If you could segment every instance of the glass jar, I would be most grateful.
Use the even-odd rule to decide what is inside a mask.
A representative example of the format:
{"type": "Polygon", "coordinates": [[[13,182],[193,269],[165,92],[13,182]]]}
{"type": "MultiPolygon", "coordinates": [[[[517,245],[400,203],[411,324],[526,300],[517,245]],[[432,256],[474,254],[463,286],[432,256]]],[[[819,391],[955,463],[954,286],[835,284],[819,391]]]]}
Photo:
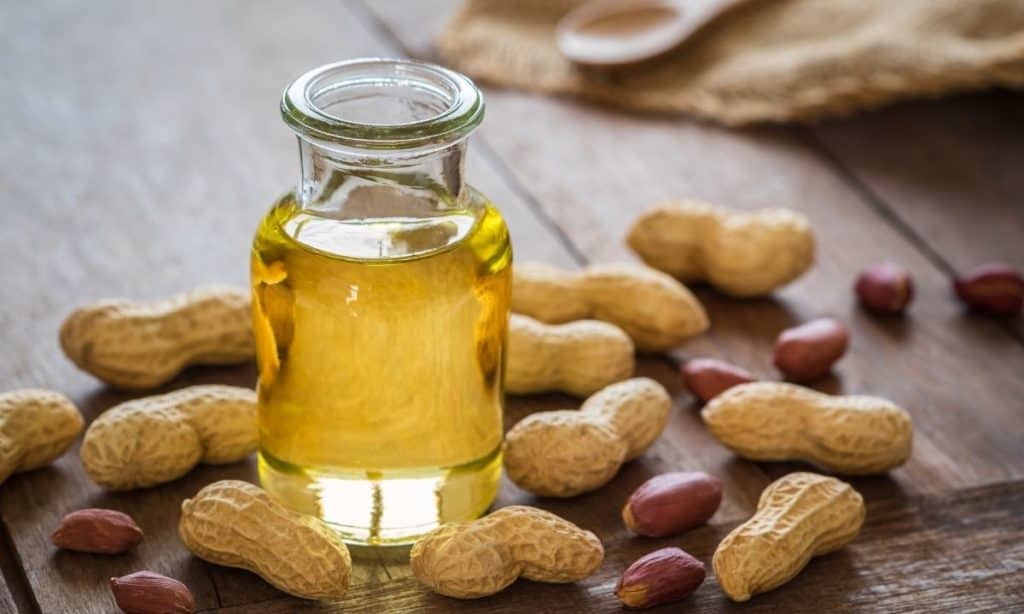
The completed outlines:
{"type": "Polygon", "coordinates": [[[257,341],[259,372],[260,479],[265,489],[287,507],[322,518],[352,543],[377,544],[407,543],[443,522],[471,519],[485,512],[497,493],[501,464],[504,359],[510,298],[512,253],[507,228],[497,208],[462,179],[468,137],[483,118],[482,94],[467,77],[438,66],[402,60],[363,59],[322,66],[299,77],[286,90],[280,107],[285,121],[298,135],[301,170],[300,185],[275,203],[256,232],[251,263],[254,329],[257,341]]]}

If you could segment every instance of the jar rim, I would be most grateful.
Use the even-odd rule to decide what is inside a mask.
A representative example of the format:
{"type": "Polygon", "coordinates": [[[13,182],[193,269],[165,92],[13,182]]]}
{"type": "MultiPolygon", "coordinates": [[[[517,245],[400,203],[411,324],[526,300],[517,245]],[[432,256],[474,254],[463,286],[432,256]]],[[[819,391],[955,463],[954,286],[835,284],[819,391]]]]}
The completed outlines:
{"type": "Polygon", "coordinates": [[[339,145],[361,149],[389,150],[417,148],[432,145],[445,145],[465,138],[482,120],[484,112],[483,96],[471,79],[457,72],[435,64],[404,59],[380,58],[360,58],[323,65],[306,72],[294,80],[284,91],[281,102],[281,113],[284,120],[301,138],[315,142],[339,145]],[[401,88],[433,98],[440,108],[432,115],[403,122],[384,122],[354,121],[330,112],[326,105],[317,103],[320,99],[348,88],[358,91],[360,87],[373,88],[382,93],[393,87],[395,98],[400,97],[401,88]]]}

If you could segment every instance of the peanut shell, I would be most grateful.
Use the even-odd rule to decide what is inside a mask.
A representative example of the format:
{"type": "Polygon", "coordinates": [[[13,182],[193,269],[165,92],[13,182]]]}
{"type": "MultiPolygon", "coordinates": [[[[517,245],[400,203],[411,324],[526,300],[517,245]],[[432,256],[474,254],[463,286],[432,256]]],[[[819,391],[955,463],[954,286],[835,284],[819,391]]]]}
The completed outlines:
{"type": "Polygon", "coordinates": [[[179,534],[186,547],[195,555],[211,563],[250,570],[283,592],[306,599],[335,600],[343,598],[347,590],[351,571],[351,558],[347,547],[336,532],[314,517],[292,511],[275,502],[261,489],[249,483],[233,480],[222,480],[205,487],[192,498],[182,502],[179,534]]]}
{"type": "Polygon", "coordinates": [[[635,368],[634,347],[632,341],[621,329],[609,323],[595,320],[582,320],[559,325],[547,325],[525,315],[512,314],[509,323],[508,357],[506,375],[506,390],[513,394],[530,394],[542,392],[559,391],[578,396],[587,396],[606,386],[631,377],[635,368]]]}
{"type": "Polygon", "coordinates": [[[702,411],[702,419],[716,439],[741,457],[761,461],[783,461],[802,460],[836,473],[852,475],[883,473],[904,463],[911,456],[913,428],[910,416],[905,410],[885,399],[868,396],[832,396],[792,384],[777,382],[756,382],[733,387],[712,400],[702,411]]]}
{"type": "Polygon", "coordinates": [[[530,316],[545,323],[556,324],[591,318],[611,323],[625,331],[640,352],[657,352],[679,345],[688,339],[705,331],[710,323],[702,305],[688,289],[672,277],[646,266],[631,264],[595,265],[578,272],[564,271],[547,265],[526,263],[515,265],[511,311],[530,316]]]}
{"type": "Polygon", "coordinates": [[[84,427],[84,421],[79,411],[69,399],[60,393],[41,389],[23,389],[0,394],[0,485],[14,473],[33,470],[50,464],[66,451],[84,427]]]}
{"type": "Polygon", "coordinates": [[[736,211],[696,201],[680,201],[657,206],[641,215],[633,224],[627,236],[627,244],[647,264],[687,283],[706,281],[725,294],[741,297],[763,296],[796,279],[810,268],[814,261],[815,241],[809,221],[803,214],[790,209],[765,209],[753,211],[736,211]]]}
{"type": "Polygon", "coordinates": [[[747,601],[752,595],[774,589],[795,577],[813,557],[838,550],[854,539],[859,532],[865,518],[865,507],[861,495],[848,484],[837,479],[810,473],[792,473],[770,484],[762,493],[754,516],[737,527],[722,540],[713,556],[713,568],[723,591],[734,601],[747,601]]]}
{"type": "Polygon", "coordinates": [[[507,433],[504,448],[504,462],[508,478],[522,488],[541,496],[570,497],[599,488],[613,478],[623,463],[640,455],[650,447],[666,427],[672,401],[663,386],[648,378],[634,378],[608,386],[587,399],[578,411],[568,410],[535,413],[523,419],[507,433]]]}
{"type": "Polygon", "coordinates": [[[110,385],[127,389],[146,389],[156,387],[170,380],[188,365],[224,365],[251,361],[255,355],[255,344],[251,328],[249,293],[244,290],[221,286],[206,286],[163,300],[148,302],[124,300],[105,300],[76,309],[64,322],[60,331],[60,344],[66,355],[75,365],[110,385]]]}
{"type": "Polygon", "coordinates": [[[553,583],[570,583],[589,577],[601,566],[605,551],[597,536],[549,512],[526,506],[507,506],[481,519],[469,522],[445,524],[422,538],[413,547],[409,557],[413,574],[423,584],[438,594],[464,599],[484,597],[501,591],[520,577],[535,581],[553,583]]]}
{"type": "Polygon", "coordinates": [[[199,463],[220,464],[235,462],[254,452],[258,444],[256,394],[252,389],[219,385],[202,385],[189,387],[170,393],[128,401],[106,411],[88,427],[80,452],[83,465],[91,480],[110,490],[125,490],[151,486],[176,479],[187,473],[199,463]]]}

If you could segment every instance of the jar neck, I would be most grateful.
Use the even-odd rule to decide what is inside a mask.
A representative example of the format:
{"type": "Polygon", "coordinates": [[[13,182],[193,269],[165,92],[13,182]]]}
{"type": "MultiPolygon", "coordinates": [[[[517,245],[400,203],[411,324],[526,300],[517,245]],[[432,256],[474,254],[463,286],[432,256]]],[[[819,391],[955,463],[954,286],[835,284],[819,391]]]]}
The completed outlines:
{"type": "MultiPolygon", "coordinates": [[[[369,196],[379,209],[390,204],[404,203],[403,210],[414,200],[422,203],[417,209],[443,210],[463,207],[465,202],[464,163],[467,142],[465,138],[447,144],[400,151],[378,151],[331,147],[298,137],[302,174],[296,196],[300,207],[342,217],[366,215],[366,200],[369,196]]],[[[387,210],[375,212],[387,215],[387,210]]]]}
{"type": "Polygon", "coordinates": [[[334,217],[430,215],[432,211],[464,205],[463,165],[467,138],[483,118],[484,108],[481,93],[466,76],[436,65],[400,59],[369,58],[328,64],[302,74],[285,89],[281,104],[282,119],[298,134],[302,171],[297,196],[300,206],[334,217]]]}

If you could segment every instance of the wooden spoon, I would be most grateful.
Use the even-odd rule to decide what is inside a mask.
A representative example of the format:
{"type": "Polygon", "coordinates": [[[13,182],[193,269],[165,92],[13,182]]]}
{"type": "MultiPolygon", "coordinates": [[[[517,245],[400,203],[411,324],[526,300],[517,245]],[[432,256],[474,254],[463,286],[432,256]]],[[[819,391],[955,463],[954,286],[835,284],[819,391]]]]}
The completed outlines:
{"type": "Polygon", "coordinates": [[[597,68],[619,68],[632,66],[662,55],[676,48],[701,28],[729,9],[748,0],[593,0],[576,8],[561,19],[556,30],[557,45],[564,56],[580,65],[597,68]]]}

